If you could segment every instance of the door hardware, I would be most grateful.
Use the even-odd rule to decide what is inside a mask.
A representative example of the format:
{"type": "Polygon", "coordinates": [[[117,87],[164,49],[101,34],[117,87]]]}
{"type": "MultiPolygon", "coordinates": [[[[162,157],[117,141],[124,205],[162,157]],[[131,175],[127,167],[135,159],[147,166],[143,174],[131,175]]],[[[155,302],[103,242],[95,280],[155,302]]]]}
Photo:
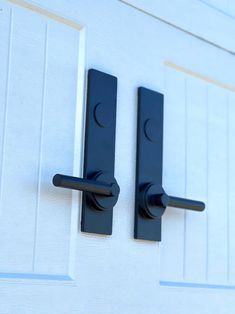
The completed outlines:
{"type": "Polygon", "coordinates": [[[139,239],[157,241],[161,241],[161,218],[164,213],[167,206],[186,209],[196,211],[202,211],[206,208],[203,202],[171,196],[167,195],[162,187],[162,168],[163,136],[163,95],[154,91],[141,87],[138,90],[138,110],[137,133],[137,152],[136,175],[136,187],[135,210],[135,225],[134,238],[139,239]]]}
{"type": "Polygon", "coordinates": [[[100,210],[108,210],[116,204],[120,190],[118,184],[114,178],[109,178],[107,174],[100,172],[92,179],[84,179],[71,176],[62,175],[57,173],[53,178],[53,182],[54,186],[83,191],[86,192],[90,192],[90,200],[93,204],[94,207],[100,210]],[[101,196],[109,196],[107,198],[101,196]]]}
{"type": "Polygon", "coordinates": [[[117,78],[108,74],[92,69],[88,71],[88,82],[87,101],[86,120],[85,141],[84,164],[84,178],[79,178],[60,174],[56,174],[53,178],[53,185],[60,187],[83,191],[82,212],[81,230],[84,232],[104,234],[108,235],[112,234],[112,226],[113,208],[117,202],[120,190],[114,175],[115,143],[116,119],[116,106],[117,84],[117,78]]]}

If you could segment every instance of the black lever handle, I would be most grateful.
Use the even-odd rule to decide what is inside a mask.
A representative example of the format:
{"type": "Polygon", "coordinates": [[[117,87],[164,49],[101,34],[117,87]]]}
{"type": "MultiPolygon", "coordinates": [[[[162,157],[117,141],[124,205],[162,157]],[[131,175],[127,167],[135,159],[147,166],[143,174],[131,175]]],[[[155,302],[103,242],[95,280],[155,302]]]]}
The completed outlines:
{"type": "Polygon", "coordinates": [[[190,199],[181,198],[173,196],[170,196],[165,193],[161,194],[159,194],[154,197],[152,201],[158,206],[168,207],[168,206],[177,208],[186,209],[194,211],[202,211],[205,209],[205,205],[203,202],[190,199]]]}
{"type": "Polygon", "coordinates": [[[161,228],[162,220],[161,218],[165,211],[166,207],[171,206],[177,208],[181,208],[201,212],[206,208],[204,202],[167,195],[162,187],[163,152],[163,133],[164,95],[148,89],[141,87],[138,90],[138,118],[137,123],[138,127],[137,134],[137,153],[136,176],[136,188],[135,211],[135,238],[140,239],[156,241],[161,241],[161,228]]]}
{"type": "Polygon", "coordinates": [[[54,186],[60,187],[77,190],[84,191],[107,196],[112,196],[118,193],[117,190],[118,187],[116,183],[112,183],[110,184],[102,182],[97,182],[96,180],[92,180],[86,179],[70,176],[60,174],[56,174],[53,178],[53,182],[54,186]]]}
{"type": "Polygon", "coordinates": [[[116,204],[119,195],[120,189],[115,179],[106,173],[99,172],[90,179],[87,179],[70,176],[67,175],[57,174],[53,177],[53,182],[54,186],[59,187],[71,189],[78,190],[90,193],[93,193],[91,198],[94,204],[98,209],[103,210],[108,209],[116,204]],[[105,202],[104,198],[106,198],[109,197],[108,207],[107,204],[107,199],[105,202]]]}
{"type": "Polygon", "coordinates": [[[153,219],[157,218],[161,218],[161,217],[165,211],[166,207],[170,206],[173,207],[190,210],[197,211],[202,211],[205,209],[205,205],[203,202],[194,200],[176,197],[168,195],[160,185],[154,184],[147,184],[142,191],[140,195],[140,203],[143,211],[145,215],[149,218],[153,219]]]}
{"type": "Polygon", "coordinates": [[[84,166],[83,171],[84,179],[62,174],[56,174],[53,179],[53,184],[58,187],[83,191],[82,199],[81,220],[81,232],[87,232],[108,235],[112,235],[113,208],[117,202],[120,190],[118,185],[114,177],[115,161],[115,145],[116,123],[117,82],[117,77],[111,75],[91,68],[88,72],[87,86],[86,121],[84,151],[84,166]]]}

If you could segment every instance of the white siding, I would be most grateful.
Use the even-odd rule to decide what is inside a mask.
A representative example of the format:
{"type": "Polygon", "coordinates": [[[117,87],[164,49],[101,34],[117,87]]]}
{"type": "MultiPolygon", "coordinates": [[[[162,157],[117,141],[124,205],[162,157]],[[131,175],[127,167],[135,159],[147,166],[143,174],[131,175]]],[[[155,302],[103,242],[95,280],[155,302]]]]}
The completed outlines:
{"type": "Polygon", "coordinates": [[[234,16],[235,16],[235,4],[234,0],[198,0],[205,3],[211,6],[212,8],[221,10],[223,12],[229,15],[234,16]]]}
{"type": "Polygon", "coordinates": [[[233,38],[235,25],[234,21],[235,11],[235,4],[234,0],[214,0],[167,0],[163,1],[159,0],[150,0],[146,1],[138,0],[119,0],[124,3],[141,11],[150,16],[165,22],[175,27],[201,39],[201,40],[209,42],[211,44],[234,53],[235,51],[235,47],[233,38]]]}
{"type": "Polygon", "coordinates": [[[229,0],[198,0],[200,1],[208,4],[215,8],[219,9],[225,12],[229,12],[229,3],[233,1],[229,0]]]}
{"type": "Polygon", "coordinates": [[[0,100],[1,104],[0,113],[0,217],[0,249],[2,258],[0,258],[0,270],[1,276],[17,273],[31,273],[64,275],[68,274],[71,220],[71,191],[55,189],[51,183],[53,175],[58,172],[69,174],[73,174],[74,143],[77,79],[78,54],[79,48],[79,34],[76,30],[17,7],[11,9],[5,4],[1,10],[0,29],[0,61],[1,71],[0,100]]]}
{"type": "Polygon", "coordinates": [[[178,196],[202,200],[206,202],[206,212],[199,213],[168,208],[163,218],[163,236],[161,246],[161,272],[162,280],[196,283],[227,284],[235,284],[233,270],[235,266],[234,252],[235,242],[233,235],[235,226],[235,217],[233,213],[234,199],[233,175],[234,171],[233,163],[235,150],[234,137],[234,128],[233,124],[235,103],[234,92],[222,87],[171,68],[166,67],[165,108],[164,124],[169,127],[165,127],[164,143],[165,147],[164,156],[164,187],[168,193],[178,196]]]}

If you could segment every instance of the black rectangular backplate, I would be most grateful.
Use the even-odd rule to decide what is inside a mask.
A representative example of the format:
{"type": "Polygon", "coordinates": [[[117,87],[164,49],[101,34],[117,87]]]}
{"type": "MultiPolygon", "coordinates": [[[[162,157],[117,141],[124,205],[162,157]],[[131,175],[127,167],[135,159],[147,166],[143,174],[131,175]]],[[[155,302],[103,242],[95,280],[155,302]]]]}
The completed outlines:
{"type": "MultiPolygon", "coordinates": [[[[116,114],[117,78],[108,74],[92,69],[88,73],[88,89],[87,96],[86,119],[85,145],[84,164],[84,178],[92,179],[95,174],[101,171],[114,176],[115,144],[116,114]]],[[[85,232],[103,234],[109,235],[112,234],[112,225],[113,209],[101,211],[93,208],[89,200],[88,193],[84,191],[83,198],[81,230],[85,232]]]]}
{"type": "Polygon", "coordinates": [[[156,241],[161,241],[161,219],[150,219],[145,216],[141,206],[141,191],[150,183],[156,184],[162,187],[162,159],[163,151],[162,153],[163,145],[163,95],[154,91],[141,87],[138,90],[138,109],[137,132],[137,152],[136,175],[135,221],[135,226],[134,235],[135,239],[140,239],[156,241]]]}

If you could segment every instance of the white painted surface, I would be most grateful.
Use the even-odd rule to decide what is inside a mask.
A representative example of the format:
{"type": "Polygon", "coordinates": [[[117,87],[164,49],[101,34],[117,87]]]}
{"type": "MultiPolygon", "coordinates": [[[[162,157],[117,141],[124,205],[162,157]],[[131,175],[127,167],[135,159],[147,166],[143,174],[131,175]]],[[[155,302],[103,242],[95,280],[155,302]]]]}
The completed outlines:
{"type": "Polygon", "coordinates": [[[230,202],[230,184],[231,179],[230,174],[231,159],[230,154],[234,151],[235,147],[231,140],[233,130],[229,121],[234,113],[229,100],[235,94],[225,89],[178,72],[174,69],[168,68],[166,72],[166,84],[167,94],[165,100],[165,139],[166,155],[165,185],[171,193],[175,191],[179,195],[184,195],[189,198],[204,200],[207,205],[207,211],[199,215],[192,212],[180,212],[169,209],[164,218],[164,233],[162,246],[162,280],[170,281],[224,284],[232,284],[231,271],[234,267],[230,260],[231,242],[230,230],[232,221],[230,214],[232,210],[230,202]],[[174,227],[173,232],[169,231],[176,217],[181,223],[174,227]],[[169,257],[169,252],[175,256],[177,262],[172,266],[172,261],[169,257]],[[176,102],[178,106],[173,109],[176,102]],[[179,188],[176,191],[175,185],[179,188]],[[167,128],[170,123],[171,128],[167,128]]]}
{"type": "Polygon", "coordinates": [[[221,48],[229,51],[233,53],[235,52],[235,45],[233,40],[235,27],[234,19],[235,5],[234,0],[173,0],[175,1],[167,0],[163,1],[159,0],[119,0],[146,14],[175,26],[176,27],[197,37],[221,48]]]}
{"type": "Polygon", "coordinates": [[[206,4],[208,4],[212,9],[219,10],[223,13],[227,14],[233,17],[235,16],[235,2],[232,0],[199,0],[206,4]]]}
{"type": "Polygon", "coordinates": [[[234,122],[235,116],[234,105],[235,97],[234,56],[129,6],[120,1],[53,1],[41,0],[30,2],[30,10],[26,9],[26,1],[13,0],[25,8],[4,1],[0,1],[0,34],[0,62],[1,72],[0,97],[1,101],[0,116],[1,197],[0,246],[0,314],[47,313],[134,314],[234,313],[235,281],[234,227],[235,223],[234,206],[235,199],[234,188],[234,122]],[[115,174],[121,189],[120,198],[114,210],[113,233],[111,237],[81,234],[78,219],[80,212],[80,194],[53,188],[51,184],[51,177],[56,172],[73,173],[81,176],[84,126],[83,112],[84,74],[88,68],[95,68],[118,76],[118,94],[115,174]],[[203,213],[191,213],[168,207],[163,219],[163,238],[161,244],[133,240],[137,90],[140,85],[162,92],[165,96],[164,137],[164,187],[169,194],[205,200],[208,209],[203,213]]]}
{"type": "Polygon", "coordinates": [[[205,0],[204,3],[206,3],[212,7],[212,8],[216,8],[221,10],[225,12],[229,12],[229,4],[233,1],[227,0],[205,0]]]}
{"type": "Polygon", "coordinates": [[[1,100],[1,186],[0,190],[1,202],[0,245],[2,256],[0,263],[2,277],[7,277],[18,273],[22,274],[69,276],[70,243],[71,215],[71,191],[65,190],[59,191],[52,186],[51,179],[55,172],[73,173],[74,145],[77,81],[79,43],[79,34],[77,30],[18,7],[12,8],[3,2],[1,14],[1,62],[2,69],[1,100]]]}

